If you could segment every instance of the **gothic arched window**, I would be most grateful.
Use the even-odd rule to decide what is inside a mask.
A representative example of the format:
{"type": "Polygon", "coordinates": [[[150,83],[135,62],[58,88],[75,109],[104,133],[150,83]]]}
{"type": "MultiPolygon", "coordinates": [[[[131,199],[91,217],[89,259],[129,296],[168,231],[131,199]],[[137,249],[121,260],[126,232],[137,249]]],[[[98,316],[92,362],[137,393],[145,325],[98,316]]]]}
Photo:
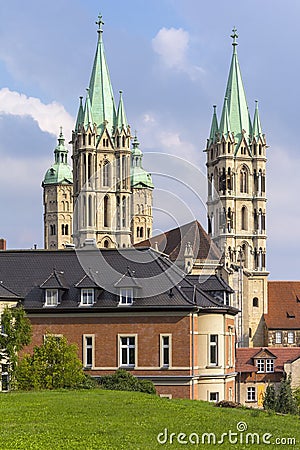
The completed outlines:
{"type": "Polygon", "coordinates": [[[244,167],[243,167],[240,172],[240,192],[243,193],[248,193],[248,173],[246,168],[244,167]]]}
{"type": "Polygon", "coordinates": [[[109,197],[106,195],[104,198],[104,227],[108,227],[109,226],[108,223],[108,209],[109,197]]]}
{"type": "Polygon", "coordinates": [[[108,187],[110,184],[110,163],[107,161],[105,161],[103,165],[102,171],[102,175],[103,185],[104,187],[108,187]]]}
{"type": "Polygon", "coordinates": [[[247,230],[248,228],[248,219],[247,208],[244,206],[243,205],[241,212],[241,229],[243,230],[247,230]]]}

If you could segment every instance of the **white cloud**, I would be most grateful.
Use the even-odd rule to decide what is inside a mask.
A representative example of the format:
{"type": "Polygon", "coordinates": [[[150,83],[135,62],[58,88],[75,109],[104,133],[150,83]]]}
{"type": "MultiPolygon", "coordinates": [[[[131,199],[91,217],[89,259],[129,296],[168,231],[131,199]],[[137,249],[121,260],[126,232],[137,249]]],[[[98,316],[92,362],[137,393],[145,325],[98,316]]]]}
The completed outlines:
{"type": "Polygon", "coordinates": [[[63,127],[65,136],[71,136],[71,132],[74,127],[74,119],[64,108],[61,104],[54,102],[47,104],[42,103],[40,98],[28,97],[24,94],[9,90],[8,88],[2,88],[0,91],[0,114],[8,114],[18,116],[31,116],[38,124],[39,128],[43,131],[57,136],[59,131],[59,126],[63,127]]]}
{"type": "Polygon", "coordinates": [[[203,69],[197,66],[192,65],[188,60],[188,56],[187,55],[189,47],[190,37],[189,33],[181,28],[177,29],[173,28],[162,28],[152,40],[152,45],[153,49],[160,57],[164,65],[169,69],[175,69],[187,73],[191,79],[195,79],[199,74],[203,72],[203,69]]]}
{"type": "Polygon", "coordinates": [[[137,121],[139,133],[139,137],[141,138],[141,148],[145,149],[163,152],[184,158],[192,163],[199,165],[199,151],[193,143],[184,137],[184,129],[179,128],[175,129],[173,125],[168,125],[163,121],[161,117],[153,112],[145,112],[142,117],[142,118],[137,121]]]}

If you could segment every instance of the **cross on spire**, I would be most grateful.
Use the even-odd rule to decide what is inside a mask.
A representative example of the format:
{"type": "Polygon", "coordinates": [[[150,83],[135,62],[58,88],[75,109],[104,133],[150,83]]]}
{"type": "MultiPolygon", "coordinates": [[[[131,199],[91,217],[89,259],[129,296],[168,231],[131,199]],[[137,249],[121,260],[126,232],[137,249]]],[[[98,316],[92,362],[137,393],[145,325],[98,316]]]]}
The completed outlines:
{"type": "Polygon", "coordinates": [[[104,23],[102,19],[103,19],[103,17],[100,13],[98,16],[98,21],[94,22],[98,25],[98,33],[102,33],[103,32],[102,25],[104,25],[104,23]]]}
{"type": "Polygon", "coordinates": [[[238,39],[237,29],[234,27],[232,31],[234,33],[230,36],[233,40],[232,46],[233,45],[234,46],[238,45],[236,41],[237,37],[238,39]]]}

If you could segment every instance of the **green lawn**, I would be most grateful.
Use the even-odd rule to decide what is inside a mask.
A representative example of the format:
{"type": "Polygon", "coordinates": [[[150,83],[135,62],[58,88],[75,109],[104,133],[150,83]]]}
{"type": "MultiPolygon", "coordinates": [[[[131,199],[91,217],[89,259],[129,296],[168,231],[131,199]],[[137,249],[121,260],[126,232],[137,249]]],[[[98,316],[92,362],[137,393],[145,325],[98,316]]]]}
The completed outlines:
{"type": "MultiPolygon", "coordinates": [[[[234,449],[290,448],[300,449],[300,419],[295,416],[285,416],[269,415],[262,411],[217,408],[207,403],[185,400],[169,400],[145,394],[126,392],[92,390],[88,391],[65,391],[16,393],[0,394],[1,421],[0,450],[21,449],[51,450],[62,449],[72,449],[92,450],[109,449],[113,450],[124,449],[140,449],[221,448],[225,450],[234,449]],[[231,435],[231,444],[228,436],[224,436],[224,444],[208,444],[207,437],[204,445],[200,443],[204,432],[215,433],[217,441],[221,439],[222,433],[229,433],[230,430],[238,435],[231,435]],[[262,441],[264,434],[268,433],[273,436],[265,436],[265,440],[273,444],[250,445],[245,443],[247,433],[254,433],[255,431],[262,441]],[[274,445],[276,438],[296,438],[296,445],[274,445]],[[168,443],[160,445],[157,441],[157,434],[162,433],[168,428],[168,443]],[[180,433],[186,433],[178,438],[184,441],[190,439],[196,443],[196,433],[199,437],[200,444],[180,444],[177,439],[180,433]],[[237,433],[237,425],[240,421],[247,424],[247,431],[242,431],[243,424],[238,425],[242,429],[237,433]],[[169,444],[171,433],[177,433],[173,438],[173,444],[169,444]],[[238,437],[239,443],[233,444],[238,437]]],[[[164,433],[160,440],[164,441],[164,433]]]]}

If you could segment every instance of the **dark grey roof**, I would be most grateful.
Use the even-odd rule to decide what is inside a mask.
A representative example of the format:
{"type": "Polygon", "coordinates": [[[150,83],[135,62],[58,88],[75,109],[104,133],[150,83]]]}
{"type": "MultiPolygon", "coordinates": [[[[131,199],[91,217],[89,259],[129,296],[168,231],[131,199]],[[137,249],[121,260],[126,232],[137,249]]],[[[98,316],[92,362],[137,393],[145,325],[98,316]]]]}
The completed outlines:
{"type": "Polygon", "coordinates": [[[0,299],[3,300],[15,300],[17,301],[20,297],[11,290],[9,288],[5,287],[2,281],[0,283],[0,299]]]}
{"type": "Polygon", "coordinates": [[[196,283],[198,287],[207,292],[218,291],[225,291],[229,293],[233,293],[234,291],[226,282],[224,279],[217,275],[211,275],[208,277],[205,275],[188,275],[188,277],[187,277],[192,283],[196,283]]]}
{"type": "MultiPolygon", "coordinates": [[[[83,250],[78,252],[69,249],[53,251],[41,250],[6,251],[0,252],[0,279],[7,288],[21,297],[25,310],[30,311],[56,312],[73,311],[109,310],[117,308],[128,311],[128,306],[119,307],[119,300],[117,283],[127,271],[134,275],[134,280],[137,286],[134,302],[130,309],[174,309],[193,310],[198,307],[203,308],[223,308],[214,299],[197,287],[195,295],[193,285],[185,274],[166,257],[150,249],[130,249],[83,250]],[[93,306],[84,308],[78,308],[80,300],[80,291],[81,287],[95,287],[95,302],[93,306]],[[47,287],[60,289],[60,303],[55,307],[44,307],[44,292],[47,287]]],[[[229,309],[224,306],[224,310],[229,309]]]]}

